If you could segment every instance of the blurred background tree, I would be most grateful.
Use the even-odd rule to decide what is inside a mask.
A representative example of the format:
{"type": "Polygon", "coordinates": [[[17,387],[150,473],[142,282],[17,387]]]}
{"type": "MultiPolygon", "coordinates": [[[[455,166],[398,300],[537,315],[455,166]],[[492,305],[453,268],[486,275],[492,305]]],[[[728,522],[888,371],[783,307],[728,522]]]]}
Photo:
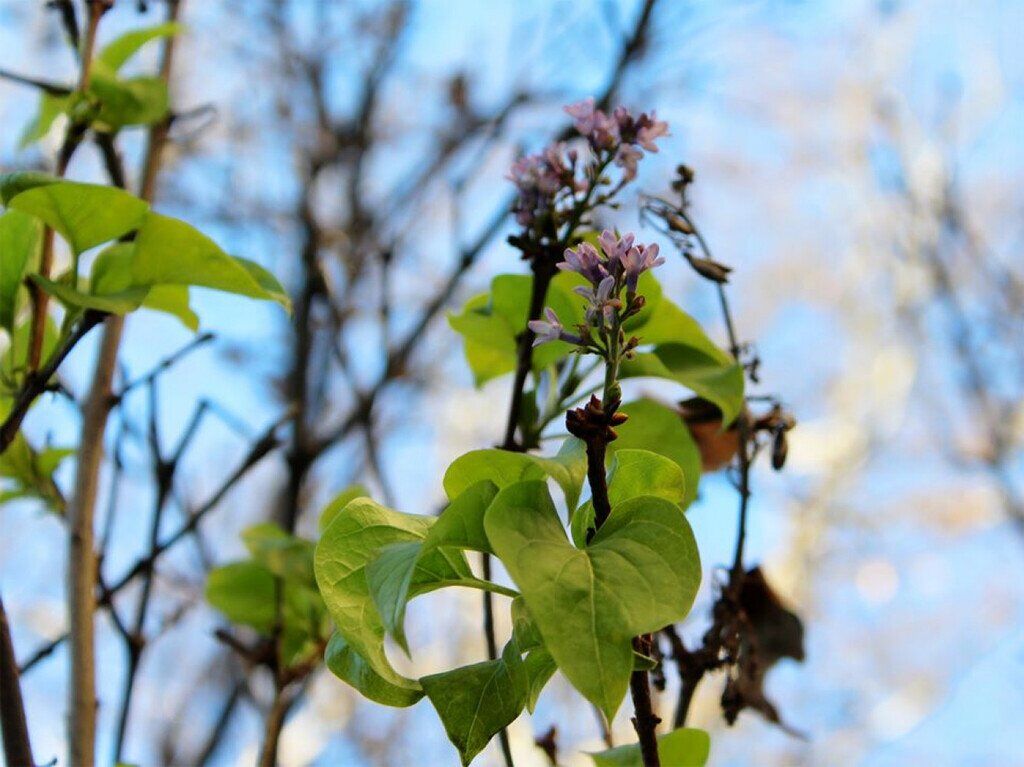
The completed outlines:
{"type": "MultiPolygon", "coordinates": [[[[173,120],[157,202],[274,271],[292,292],[296,312],[286,321],[269,309],[198,294],[213,340],[199,345],[148,385],[131,387],[110,420],[100,502],[105,578],[116,579],[146,555],[157,489],[151,423],[166,453],[185,434],[162,525],[169,534],[223,487],[229,489],[203,523],[157,563],[121,758],[135,763],[226,764],[254,762],[273,685],[213,636],[220,620],[201,600],[205,570],[239,555],[238,530],[267,518],[310,533],[323,502],[354,480],[366,483],[380,500],[426,514],[441,503],[440,471],[455,454],[500,440],[493,413],[506,407],[503,381],[475,390],[443,315],[485,285],[497,268],[513,269],[505,171],[518,152],[550,141],[562,104],[590,94],[658,112],[673,128],[660,157],[641,168],[640,188],[661,193],[681,160],[698,171],[693,206],[721,259],[733,265],[736,321],[759,346],[763,376],[799,417],[786,476],[755,473],[750,552],[804,618],[808,628],[805,666],[781,665],[768,681],[774,700],[807,740],[796,740],[749,715],[713,739],[712,764],[1024,764],[1013,732],[1024,710],[1019,691],[1024,640],[1022,395],[1024,391],[1024,271],[1020,257],[1024,55],[1016,39],[1024,9],[1011,3],[885,2],[358,2],[185,0],[172,84],[173,120]],[[283,417],[276,442],[248,469],[253,443],[283,417]],[[237,482],[224,484],[238,464],[248,468],[237,482]],[[194,402],[206,403],[193,431],[194,402]]],[[[455,759],[429,709],[381,710],[324,672],[309,679],[290,708],[281,736],[281,764],[444,764],[455,759]]],[[[20,659],[63,633],[60,526],[33,502],[17,502],[0,512],[0,582],[20,659]]],[[[75,67],[55,12],[10,0],[0,4],[3,68],[72,79],[75,67]]],[[[439,668],[484,657],[477,594],[463,594],[410,608],[427,666],[439,668]]],[[[556,723],[564,753],[602,748],[600,733],[567,686],[555,684],[509,734],[523,765],[546,763],[531,741],[556,723]]],[[[59,645],[23,677],[37,757],[61,754],[66,656],[59,645]]],[[[135,382],[193,339],[170,320],[141,314],[128,320],[118,383],[135,382]]],[[[127,646],[115,622],[100,619],[100,755],[115,754],[127,646]]],[[[732,488],[713,477],[691,514],[706,567],[729,563],[734,527],[732,488]]],[[[716,306],[680,262],[662,276],[673,297],[714,328],[716,306]]],[[[57,148],[54,134],[23,153],[10,126],[0,137],[4,170],[44,165],[57,148]]],[[[165,18],[167,2],[120,2],[104,22],[108,34],[165,18]]],[[[54,415],[29,419],[30,432],[60,445],[77,438],[77,408],[64,401],[54,415]]],[[[20,127],[35,107],[33,91],[0,81],[4,124],[20,127]]],[[[699,690],[691,722],[720,729],[716,685],[699,690]]],[[[65,373],[67,389],[80,396],[88,387],[89,351],[83,347],[65,373]]],[[[100,156],[83,150],[71,170],[77,178],[103,175],[100,156]]],[[[141,577],[112,601],[133,620],[141,577]]],[[[609,222],[636,227],[635,199],[609,222]]],[[[707,600],[693,612],[691,640],[705,627],[707,600]]],[[[123,145],[128,168],[137,173],[142,146],[123,145]]],[[[480,761],[499,763],[494,743],[480,761]]],[[[156,48],[138,63],[152,68],[156,48]]]]}

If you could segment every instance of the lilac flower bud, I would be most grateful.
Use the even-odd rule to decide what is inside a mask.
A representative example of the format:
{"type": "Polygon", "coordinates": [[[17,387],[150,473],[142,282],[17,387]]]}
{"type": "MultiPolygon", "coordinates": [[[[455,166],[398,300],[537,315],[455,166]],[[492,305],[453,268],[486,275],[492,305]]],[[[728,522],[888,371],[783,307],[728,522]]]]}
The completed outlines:
{"type": "Polygon", "coordinates": [[[617,238],[611,230],[604,230],[598,239],[600,245],[607,258],[607,270],[613,274],[621,274],[622,266],[622,260],[626,253],[632,246],[635,238],[633,234],[628,234],[621,238],[617,238]]]}
{"type": "Polygon", "coordinates": [[[619,123],[612,117],[610,117],[600,110],[595,110],[593,117],[593,128],[589,136],[592,143],[597,147],[607,149],[613,148],[620,141],[620,136],[619,123]]]}

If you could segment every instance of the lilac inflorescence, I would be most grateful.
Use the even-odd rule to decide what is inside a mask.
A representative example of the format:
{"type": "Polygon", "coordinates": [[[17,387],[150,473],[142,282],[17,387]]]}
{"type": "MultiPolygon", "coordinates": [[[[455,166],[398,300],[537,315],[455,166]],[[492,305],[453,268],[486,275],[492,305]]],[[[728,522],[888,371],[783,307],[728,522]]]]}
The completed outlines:
{"type": "MultiPolygon", "coordinates": [[[[595,106],[594,98],[589,98],[563,108],[573,118],[575,130],[587,140],[592,152],[591,163],[613,161],[622,171],[622,184],[636,178],[638,162],[646,152],[657,152],[656,139],[668,135],[668,123],[657,120],[656,112],[642,113],[636,118],[624,107],[617,107],[610,116],[595,106]]],[[[562,142],[555,142],[539,153],[522,157],[513,164],[507,177],[519,191],[513,209],[517,222],[528,228],[567,199],[574,199],[577,193],[586,191],[590,183],[597,183],[597,178],[588,178],[587,172],[579,173],[579,154],[562,142]]],[[[599,175],[590,168],[591,176],[599,175]]]]}
{"type": "Polygon", "coordinates": [[[589,347],[593,331],[597,331],[599,335],[611,329],[614,324],[639,311],[643,304],[643,297],[637,295],[638,280],[643,273],[664,263],[657,244],[636,244],[634,234],[626,234],[620,237],[606,229],[597,239],[598,247],[586,241],[564,251],[564,260],[556,265],[560,270],[574,272],[582,276],[588,284],[575,287],[573,291],[586,300],[585,314],[587,324],[579,326],[579,335],[567,333],[555,312],[549,308],[545,309],[546,320],[538,320],[530,323],[530,329],[536,334],[535,345],[554,340],[561,340],[589,347]]]}

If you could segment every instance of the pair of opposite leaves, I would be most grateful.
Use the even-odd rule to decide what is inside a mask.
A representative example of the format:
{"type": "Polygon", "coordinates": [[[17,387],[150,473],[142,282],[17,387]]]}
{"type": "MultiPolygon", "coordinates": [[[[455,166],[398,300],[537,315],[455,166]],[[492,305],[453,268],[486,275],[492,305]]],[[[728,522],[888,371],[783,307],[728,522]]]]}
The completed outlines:
{"type": "MultiPolygon", "coordinates": [[[[631,640],[636,634],[654,631],[685,616],[699,584],[700,566],[694,538],[677,503],[682,492],[682,473],[666,459],[646,451],[622,451],[622,466],[612,482],[613,513],[587,548],[577,548],[570,543],[543,481],[527,471],[499,471],[468,487],[450,472],[444,485],[455,499],[438,520],[391,511],[365,498],[348,503],[326,529],[317,550],[317,579],[341,636],[328,649],[328,663],[337,674],[376,701],[392,705],[409,705],[433,688],[439,692],[457,679],[448,675],[471,671],[516,677],[516,664],[500,660],[472,666],[423,679],[422,685],[395,672],[382,649],[385,630],[405,644],[400,629],[406,598],[447,585],[495,588],[472,577],[461,548],[499,555],[520,590],[547,651],[577,689],[611,719],[622,702],[634,662],[631,640]]],[[[521,703],[501,727],[523,710],[521,703]]],[[[531,701],[539,690],[529,689],[531,701]]]]}

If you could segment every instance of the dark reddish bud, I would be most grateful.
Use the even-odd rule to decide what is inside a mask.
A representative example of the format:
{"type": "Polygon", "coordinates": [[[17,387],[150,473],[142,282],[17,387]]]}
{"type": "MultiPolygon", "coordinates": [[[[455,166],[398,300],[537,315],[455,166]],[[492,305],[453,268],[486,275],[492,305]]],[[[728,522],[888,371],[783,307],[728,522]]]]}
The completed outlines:
{"type": "Polygon", "coordinates": [[[785,464],[788,452],[788,441],[785,429],[780,428],[775,432],[772,445],[771,462],[773,469],[777,470],[781,470],[785,464]]]}

